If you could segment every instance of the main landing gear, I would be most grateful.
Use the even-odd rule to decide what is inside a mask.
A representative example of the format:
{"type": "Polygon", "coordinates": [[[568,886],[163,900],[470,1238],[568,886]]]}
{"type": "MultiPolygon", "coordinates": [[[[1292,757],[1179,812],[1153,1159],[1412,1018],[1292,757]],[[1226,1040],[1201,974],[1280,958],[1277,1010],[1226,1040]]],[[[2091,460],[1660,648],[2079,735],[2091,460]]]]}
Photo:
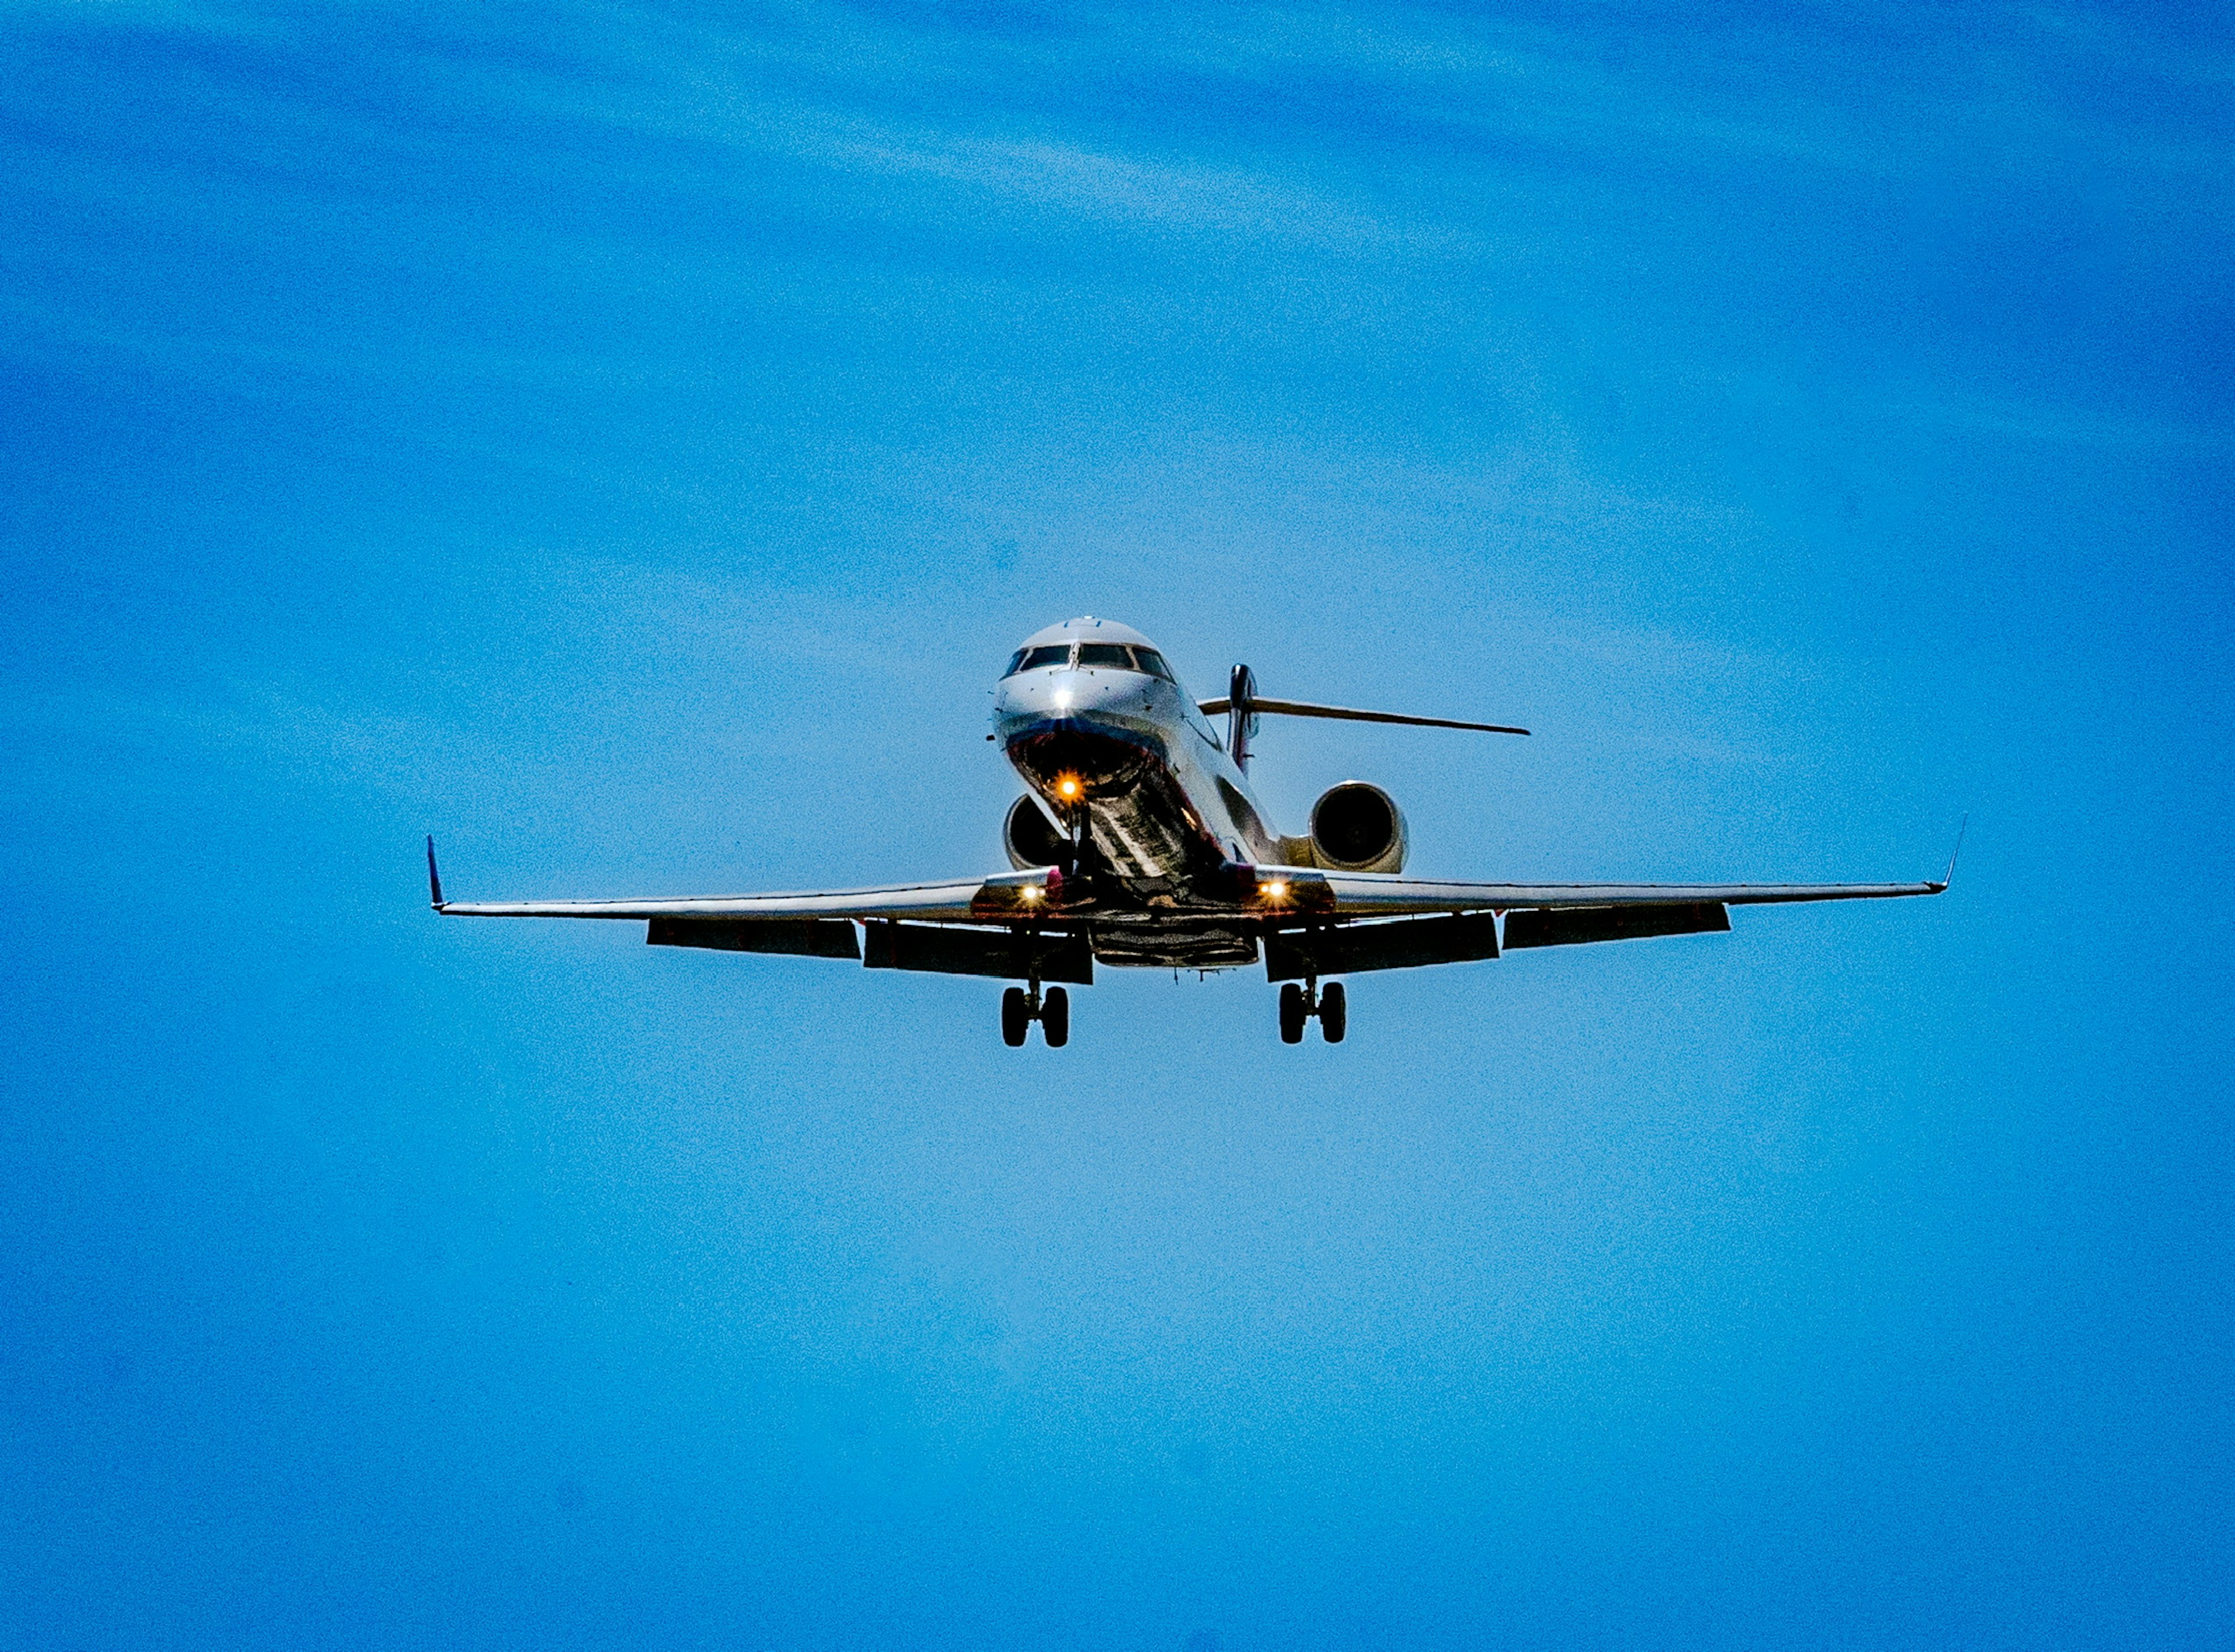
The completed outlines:
{"type": "Polygon", "coordinates": [[[1013,1048],[1026,1043],[1030,1023],[1039,1021],[1046,1046],[1059,1048],[1067,1043],[1069,1026],[1068,995],[1064,987],[1051,987],[1043,993],[1036,981],[1028,994],[1025,988],[1012,987],[1004,991],[1001,1006],[1001,1026],[1004,1043],[1013,1048]]]}
{"type": "Polygon", "coordinates": [[[1321,988],[1314,980],[1307,986],[1291,981],[1281,986],[1279,1005],[1281,1038],[1285,1044],[1298,1044],[1303,1039],[1306,1021],[1317,1018],[1326,1043],[1341,1043],[1347,1032],[1347,997],[1342,982],[1330,982],[1321,988]]]}

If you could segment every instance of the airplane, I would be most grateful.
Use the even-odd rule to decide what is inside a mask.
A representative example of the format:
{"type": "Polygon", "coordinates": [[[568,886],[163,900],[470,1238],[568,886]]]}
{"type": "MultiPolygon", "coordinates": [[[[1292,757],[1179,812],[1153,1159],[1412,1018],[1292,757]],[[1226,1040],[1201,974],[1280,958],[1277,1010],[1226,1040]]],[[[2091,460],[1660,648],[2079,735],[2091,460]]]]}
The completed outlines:
{"type": "Polygon", "coordinates": [[[1250,743],[1267,714],[1527,736],[1520,727],[1350,709],[1260,696],[1249,666],[1234,666],[1225,698],[1196,702],[1147,636],[1091,615],[1050,626],[1024,639],[998,681],[991,734],[1025,784],[1001,827],[1010,872],[948,881],[829,891],[641,900],[464,903],[444,899],[431,836],[426,849],[432,908],[443,916],[589,918],[646,921],[648,944],[859,960],[863,966],[1007,980],[999,1018],[1005,1044],[1021,1046],[1036,1022],[1049,1047],[1069,1042],[1069,985],[1091,985],[1096,965],[1210,971],[1263,962],[1268,983],[1278,983],[1281,1039],[1296,1045],[1313,1019],[1330,1045],[1346,1037],[1347,974],[1495,959],[1506,950],[1727,931],[1731,906],[1940,895],[1952,878],[1915,883],[1774,885],[1519,884],[1406,878],[1407,823],[1391,795],[1367,781],[1342,781],[1316,800],[1304,836],[1283,836],[1270,825],[1249,784],[1250,743]]]}

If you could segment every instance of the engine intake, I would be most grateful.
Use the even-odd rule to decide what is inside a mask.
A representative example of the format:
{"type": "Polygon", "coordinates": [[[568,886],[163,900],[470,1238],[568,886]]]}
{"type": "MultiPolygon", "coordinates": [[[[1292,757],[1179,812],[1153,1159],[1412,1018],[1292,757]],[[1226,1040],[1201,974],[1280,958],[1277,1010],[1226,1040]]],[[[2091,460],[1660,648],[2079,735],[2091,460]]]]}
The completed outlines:
{"type": "Polygon", "coordinates": [[[1395,873],[1403,870],[1408,843],[1405,818],[1392,797],[1381,789],[1367,783],[1352,781],[1333,787],[1316,802],[1311,816],[1311,844],[1314,862],[1325,869],[1346,871],[1395,873]]]}
{"type": "Polygon", "coordinates": [[[1066,839],[1030,795],[1019,796],[1005,818],[1002,833],[1004,849],[1013,868],[1019,871],[1061,864],[1069,848],[1066,839]]]}

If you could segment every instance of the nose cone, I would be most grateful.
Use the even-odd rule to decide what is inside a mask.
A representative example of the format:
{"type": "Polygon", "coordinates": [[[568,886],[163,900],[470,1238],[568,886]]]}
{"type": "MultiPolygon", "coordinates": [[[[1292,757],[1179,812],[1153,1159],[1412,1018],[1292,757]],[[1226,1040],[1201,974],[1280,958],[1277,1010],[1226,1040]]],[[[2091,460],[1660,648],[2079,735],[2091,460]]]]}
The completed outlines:
{"type": "Polygon", "coordinates": [[[1065,803],[1078,801],[1078,787],[1091,796],[1131,784],[1150,758],[1161,756],[1163,743],[1153,705],[1157,679],[1133,672],[1065,670],[1027,672],[1003,680],[996,694],[995,733],[1013,763],[1045,795],[1065,803]],[[1075,788],[1070,794],[1059,790],[1067,779],[1075,788]]]}
{"type": "Polygon", "coordinates": [[[1004,679],[997,690],[995,714],[998,732],[1006,739],[1035,724],[1052,721],[1107,724],[1144,730],[1152,722],[1154,678],[1127,671],[1057,669],[1028,672],[1004,679]]]}

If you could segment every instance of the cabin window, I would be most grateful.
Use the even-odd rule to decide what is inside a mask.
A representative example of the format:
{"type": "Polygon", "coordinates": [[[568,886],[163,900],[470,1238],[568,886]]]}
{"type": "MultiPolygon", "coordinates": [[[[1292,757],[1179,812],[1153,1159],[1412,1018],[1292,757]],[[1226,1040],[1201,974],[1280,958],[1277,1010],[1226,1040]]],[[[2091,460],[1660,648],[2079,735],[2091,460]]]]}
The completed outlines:
{"type": "Polygon", "coordinates": [[[1113,644],[1083,644],[1079,646],[1078,664],[1080,669],[1107,668],[1131,671],[1136,669],[1131,652],[1125,646],[1113,644]]]}
{"type": "Polygon", "coordinates": [[[1005,675],[1013,675],[1022,672],[1063,665],[1067,663],[1071,649],[1070,644],[1036,646],[1020,650],[1013,659],[1005,675]]]}

